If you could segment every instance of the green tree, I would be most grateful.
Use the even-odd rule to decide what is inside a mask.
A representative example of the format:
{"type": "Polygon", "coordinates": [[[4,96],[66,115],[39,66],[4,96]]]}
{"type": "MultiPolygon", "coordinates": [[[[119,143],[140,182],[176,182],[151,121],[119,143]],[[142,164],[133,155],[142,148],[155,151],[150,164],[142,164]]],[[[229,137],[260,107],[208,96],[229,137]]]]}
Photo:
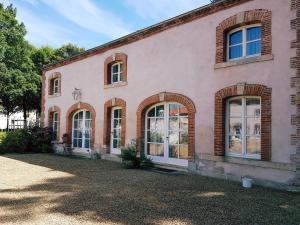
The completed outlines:
{"type": "Polygon", "coordinates": [[[71,57],[80,53],[86,49],[82,48],[81,48],[73,44],[69,43],[69,44],[64,45],[61,47],[55,50],[54,54],[55,58],[55,60],[62,60],[71,57]]]}
{"type": "Polygon", "coordinates": [[[26,30],[23,23],[19,23],[16,19],[16,9],[11,5],[5,8],[4,8],[3,4],[0,4],[0,41],[1,45],[0,50],[0,99],[3,110],[8,117],[12,113],[18,110],[23,110],[24,114],[24,119],[26,120],[27,111],[36,107],[36,98],[38,95],[38,86],[41,86],[39,75],[35,72],[35,67],[30,57],[30,55],[32,48],[25,39],[26,30]]]}

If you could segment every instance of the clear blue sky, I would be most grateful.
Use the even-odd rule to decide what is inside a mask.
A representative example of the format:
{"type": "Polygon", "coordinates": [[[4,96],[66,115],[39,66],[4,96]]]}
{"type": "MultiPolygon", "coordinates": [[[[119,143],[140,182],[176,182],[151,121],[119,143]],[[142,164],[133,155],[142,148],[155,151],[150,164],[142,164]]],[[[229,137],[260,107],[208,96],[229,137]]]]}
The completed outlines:
{"type": "Polygon", "coordinates": [[[81,47],[90,48],[94,47],[148,26],[204,5],[208,4],[211,0],[0,0],[5,5],[12,3],[17,9],[17,16],[18,20],[24,22],[27,30],[26,38],[32,44],[38,47],[46,45],[59,48],[62,44],[73,43],[81,47]]]}

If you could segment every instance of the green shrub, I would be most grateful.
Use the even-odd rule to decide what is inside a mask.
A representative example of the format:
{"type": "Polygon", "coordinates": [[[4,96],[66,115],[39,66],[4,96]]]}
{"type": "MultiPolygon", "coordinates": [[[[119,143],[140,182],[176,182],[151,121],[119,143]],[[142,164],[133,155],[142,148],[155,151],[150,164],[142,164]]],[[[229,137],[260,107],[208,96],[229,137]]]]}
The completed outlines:
{"type": "Polygon", "coordinates": [[[126,169],[127,168],[138,168],[140,164],[139,157],[138,159],[137,154],[136,147],[133,145],[129,145],[131,146],[121,148],[121,154],[122,162],[126,169]]]}
{"type": "Polygon", "coordinates": [[[7,133],[5,132],[0,132],[0,142],[1,144],[2,140],[6,138],[7,133]]]}
{"type": "Polygon", "coordinates": [[[151,158],[148,158],[144,155],[142,155],[140,159],[140,167],[143,168],[150,168],[154,166],[154,163],[153,163],[151,158]]]}
{"type": "Polygon", "coordinates": [[[10,153],[14,152],[17,153],[36,152],[40,152],[44,153],[53,151],[52,150],[51,145],[51,129],[47,128],[43,128],[33,127],[35,128],[23,129],[19,129],[15,131],[11,132],[9,132],[5,135],[0,144],[0,152],[3,153],[10,153]]]}

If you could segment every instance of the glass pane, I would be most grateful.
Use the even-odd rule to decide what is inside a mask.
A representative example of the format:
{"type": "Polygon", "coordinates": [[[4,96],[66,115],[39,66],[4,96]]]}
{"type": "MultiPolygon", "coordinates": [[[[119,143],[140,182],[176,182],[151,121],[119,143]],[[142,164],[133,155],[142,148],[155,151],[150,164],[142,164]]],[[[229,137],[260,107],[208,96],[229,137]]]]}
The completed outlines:
{"type": "Polygon", "coordinates": [[[188,145],[180,145],[179,158],[182,159],[187,159],[188,157],[188,145]]]}
{"type": "Polygon", "coordinates": [[[258,118],[247,118],[247,135],[260,135],[261,133],[260,119],[258,118]]]}
{"type": "Polygon", "coordinates": [[[156,155],[156,144],[147,144],[147,154],[150,155],[154,155],[152,156],[156,155]]]}
{"type": "Polygon", "coordinates": [[[114,112],[114,119],[120,118],[119,117],[119,109],[115,109],[114,112]]]}
{"type": "Polygon", "coordinates": [[[119,111],[119,117],[121,120],[122,116],[122,109],[117,110],[119,111]]]}
{"type": "Polygon", "coordinates": [[[229,36],[229,45],[232,45],[241,44],[243,39],[243,33],[242,31],[238,31],[234,33],[229,36]]]}
{"type": "Polygon", "coordinates": [[[79,119],[83,119],[83,111],[82,111],[80,112],[79,113],[79,119]]]}
{"type": "Polygon", "coordinates": [[[184,132],[181,132],[180,135],[180,144],[188,144],[188,133],[184,132]]]}
{"type": "Polygon", "coordinates": [[[156,142],[156,138],[155,140],[156,136],[155,132],[148,131],[147,134],[147,142],[156,142]]]}
{"type": "Polygon", "coordinates": [[[120,67],[120,72],[123,72],[123,64],[121,62],[120,67]]]}
{"type": "Polygon", "coordinates": [[[74,117],[75,120],[79,119],[78,118],[78,113],[76,113],[74,117]]]}
{"type": "Polygon", "coordinates": [[[157,143],[164,143],[164,132],[156,132],[155,135],[156,137],[155,138],[157,143]]]}
{"type": "Polygon", "coordinates": [[[115,128],[119,129],[121,126],[120,120],[116,119],[114,119],[113,128],[115,128]]]}
{"type": "Polygon", "coordinates": [[[242,45],[239,45],[235,46],[229,47],[229,59],[241,58],[243,55],[243,49],[242,45]]]}
{"type": "Polygon", "coordinates": [[[54,118],[53,119],[54,121],[58,121],[58,113],[54,113],[54,118]]]}
{"type": "Polygon", "coordinates": [[[73,139],[73,147],[78,147],[78,144],[77,139],[73,139]]]}
{"type": "Polygon", "coordinates": [[[156,119],[156,130],[163,130],[164,128],[164,119],[156,119]]]}
{"type": "Polygon", "coordinates": [[[178,111],[179,105],[177,104],[170,104],[169,107],[169,116],[177,116],[178,115],[178,111]]]}
{"type": "Polygon", "coordinates": [[[87,129],[91,128],[91,120],[86,120],[85,123],[85,128],[87,129]]]}
{"type": "Polygon", "coordinates": [[[78,138],[78,131],[76,130],[74,130],[74,138],[78,138]]]}
{"type": "Polygon", "coordinates": [[[150,130],[148,129],[152,130],[155,130],[156,119],[154,118],[149,118],[148,120],[147,129],[150,130]]]}
{"type": "Polygon", "coordinates": [[[178,144],[179,140],[179,136],[178,132],[169,132],[169,144],[178,144]]]}
{"type": "Polygon", "coordinates": [[[87,148],[90,148],[90,140],[89,139],[85,139],[85,146],[83,147],[87,148]]]}
{"type": "Polygon", "coordinates": [[[261,152],[261,141],[260,137],[247,137],[247,154],[260,154],[261,152]]]}
{"type": "Polygon", "coordinates": [[[113,132],[113,137],[116,138],[120,138],[120,129],[114,129],[113,132]]]}
{"type": "Polygon", "coordinates": [[[169,118],[169,130],[178,130],[179,128],[179,122],[178,117],[171,117],[173,118],[169,118]]]}
{"type": "Polygon", "coordinates": [[[247,56],[259,54],[261,53],[261,41],[259,40],[260,41],[250,42],[252,43],[247,43],[247,56]]]}
{"type": "Polygon", "coordinates": [[[78,139],[78,147],[81,148],[82,148],[82,139],[78,139]]]}
{"type": "Polygon", "coordinates": [[[159,156],[164,156],[164,144],[157,144],[156,147],[156,155],[159,156]]]}
{"type": "Polygon", "coordinates": [[[113,142],[113,148],[120,148],[120,143],[119,139],[114,139],[113,142]]]}
{"type": "Polygon", "coordinates": [[[86,119],[91,119],[91,112],[87,111],[86,112],[86,119]]]}
{"type": "Polygon", "coordinates": [[[148,113],[148,117],[155,117],[155,107],[151,109],[148,113]]]}
{"type": "Polygon", "coordinates": [[[157,106],[156,109],[156,117],[164,117],[164,105],[159,105],[161,106],[157,106]]]}
{"type": "Polygon", "coordinates": [[[261,39],[261,27],[251,27],[253,28],[248,28],[247,31],[247,41],[258,40],[256,39],[261,39]]]}
{"type": "Polygon", "coordinates": [[[241,117],[242,115],[242,99],[232,99],[234,100],[229,100],[229,113],[230,117],[241,117]]]}
{"type": "Polygon", "coordinates": [[[233,136],[229,136],[229,151],[235,153],[242,153],[242,141],[241,136],[237,135],[233,136]]]}
{"type": "Polygon", "coordinates": [[[188,111],[186,107],[182,105],[179,105],[179,115],[182,116],[188,116],[188,111]]]}
{"type": "Polygon", "coordinates": [[[242,133],[242,119],[238,118],[230,118],[229,127],[229,133],[232,135],[241,135],[242,133]]]}
{"type": "Polygon", "coordinates": [[[113,83],[116,82],[118,82],[118,74],[113,74],[113,83]]]}
{"type": "Polygon", "coordinates": [[[181,118],[180,119],[180,130],[183,131],[188,132],[188,118],[183,118],[185,117],[181,118]]]}
{"type": "Polygon", "coordinates": [[[112,66],[112,69],[113,73],[118,73],[118,66],[120,65],[116,64],[112,66]]]}
{"type": "Polygon", "coordinates": [[[179,150],[179,149],[178,145],[169,145],[169,157],[172,158],[178,158],[179,150]]]}
{"type": "Polygon", "coordinates": [[[260,99],[258,98],[247,98],[246,101],[247,112],[247,116],[260,117],[260,99]]]}
{"type": "Polygon", "coordinates": [[[85,132],[85,137],[86,139],[90,139],[90,132],[91,131],[87,130],[85,132]]]}
{"type": "Polygon", "coordinates": [[[120,76],[119,80],[122,81],[123,79],[122,73],[123,74],[122,72],[119,74],[120,76]]]}
{"type": "Polygon", "coordinates": [[[81,130],[77,130],[77,136],[78,138],[82,138],[83,135],[81,130]]]}

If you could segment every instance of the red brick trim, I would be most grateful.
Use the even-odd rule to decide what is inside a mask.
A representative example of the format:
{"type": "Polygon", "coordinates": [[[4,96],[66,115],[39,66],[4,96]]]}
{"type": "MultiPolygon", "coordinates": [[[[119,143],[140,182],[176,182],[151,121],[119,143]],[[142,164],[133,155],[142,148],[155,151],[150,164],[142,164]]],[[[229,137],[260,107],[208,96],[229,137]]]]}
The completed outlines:
{"type": "Polygon", "coordinates": [[[193,160],[195,155],[195,117],[196,109],[194,104],[191,99],[183,95],[174,93],[163,92],[149,97],[142,101],[139,106],[137,112],[137,148],[140,153],[144,155],[144,141],[145,119],[145,114],[148,109],[153,105],[157,103],[164,102],[175,102],[179,103],[183,105],[187,108],[189,117],[188,130],[189,134],[188,143],[189,152],[188,152],[190,160],[193,160]]]}
{"type": "Polygon", "coordinates": [[[261,159],[264,161],[271,161],[271,119],[272,115],[271,110],[271,95],[272,91],[271,88],[258,84],[237,84],[223,89],[219,91],[215,94],[215,114],[214,137],[214,154],[217,156],[225,156],[225,113],[226,100],[231,97],[244,95],[251,96],[261,96],[261,159]]]}
{"type": "Polygon", "coordinates": [[[82,110],[86,110],[91,112],[92,118],[92,132],[91,145],[91,149],[94,149],[95,137],[95,123],[96,113],[94,109],[90,104],[81,102],[77,102],[79,103],[76,103],[69,108],[66,114],[66,130],[68,134],[72,137],[72,120],[73,116],[77,111],[82,110]]]}
{"type": "Polygon", "coordinates": [[[268,10],[262,9],[256,9],[239,13],[228,18],[221,22],[216,29],[216,63],[222,63],[226,61],[227,50],[226,46],[227,44],[227,33],[231,30],[241,26],[250,24],[261,23],[262,27],[262,55],[267,55],[272,53],[272,43],[271,28],[272,12],[268,10]]]}
{"type": "Polygon", "coordinates": [[[46,89],[45,91],[46,87],[46,80],[45,71],[43,71],[42,74],[42,87],[41,102],[41,127],[44,127],[45,125],[45,101],[46,89]]]}
{"type": "Polygon", "coordinates": [[[223,1],[219,3],[207,5],[206,7],[201,7],[199,8],[184,14],[162,22],[150,27],[141,30],[128,35],[124,37],[89,50],[86,51],[78,55],[59,62],[48,66],[43,69],[44,71],[48,71],[52,69],[60,67],[74,62],[79,61],[84,59],[107,51],[113,49],[135,42],[146,38],[164,31],[190,22],[207,16],[230,8],[240,5],[253,0],[230,0],[226,1],[223,1]]]}
{"type": "Polygon", "coordinates": [[[48,113],[48,127],[51,127],[52,129],[53,123],[53,115],[56,111],[58,114],[58,126],[57,141],[59,141],[61,137],[60,136],[60,125],[61,109],[57,106],[53,106],[49,108],[48,113]]]}
{"type": "Polygon", "coordinates": [[[108,85],[111,84],[111,65],[117,62],[122,62],[123,64],[123,69],[122,80],[123,82],[127,82],[127,55],[123,53],[117,53],[113,55],[106,58],[104,62],[104,85],[108,85]]]}
{"type": "Polygon", "coordinates": [[[55,72],[51,74],[48,78],[48,96],[55,96],[53,92],[54,92],[53,85],[54,87],[53,83],[56,78],[57,80],[58,78],[59,82],[58,94],[61,94],[61,73],[57,72],[55,72]]]}
{"type": "Polygon", "coordinates": [[[121,127],[122,125],[121,132],[121,146],[125,146],[126,130],[126,103],[123,99],[115,98],[105,102],[104,107],[104,115],[103,134],[103,144],[107,146],[106,147],[107,153],[110,153],[111,131],[111,111],[113,107],[121,107],[122,109],[122,122],[121,127]]]}
{"type": "Polygon", "coordinates": [[[291,144],[295,146],[295,154],[291,154],[290,158],[292,162],[296,165],[296,173],[295,178],[290,181],[291,185],[300,186],[300,0],[291,0],[291,10],[296,10],[296,18],[291,20],[291,29],[295,30],[295,39],[291,41],[291,48],[296,49],[296,55],[293,55],[290,60],[290,65],[293,70],[294,68],[293,74],[291,78],[291,86],[293,93],[291,97],[291,103],[295,109],[295,114],[292,115],[291,120],[291,124],[296,128],[294,133],[291,136],[291,144]]]}

